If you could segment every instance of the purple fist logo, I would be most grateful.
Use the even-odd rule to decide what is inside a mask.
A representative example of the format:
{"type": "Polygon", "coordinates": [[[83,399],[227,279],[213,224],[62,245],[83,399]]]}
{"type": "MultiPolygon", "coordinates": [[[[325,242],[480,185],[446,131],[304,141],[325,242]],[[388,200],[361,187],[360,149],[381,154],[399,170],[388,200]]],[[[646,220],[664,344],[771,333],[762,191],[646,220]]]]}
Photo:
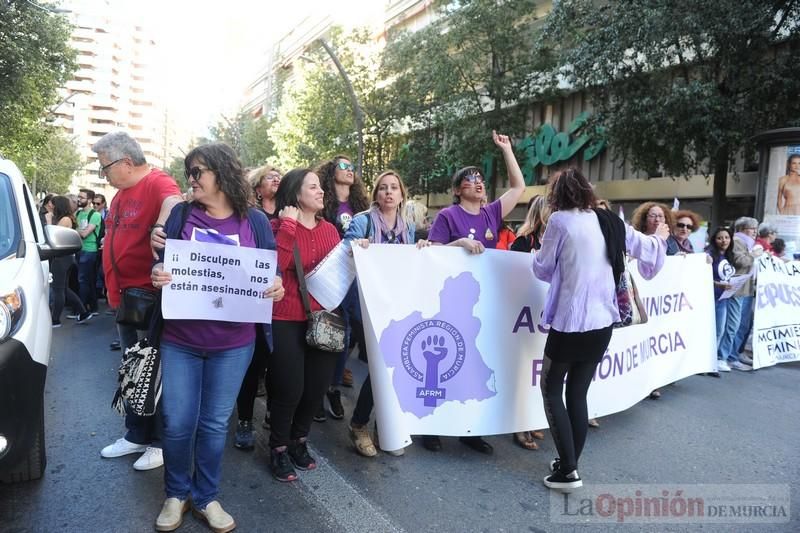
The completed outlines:
{"type": "Polygon", "coordinates": [[[454,377],[463,367],[465,356],[465,344],[461,334],[456,328],[447,322],[436,320],[431,320],[416,324],[404,337],[401,350],[401,357],[403,368],[413,379],[425,385],[416,389],[416,397],[423,400],[424,407],[436,407],[437,401],[446,399],[446,389],[439,386],[454,377]],[[445,371],[440,373],[440,368],[445,361],[451,362],[445,371]],[[416,365],[415,360],[426,370],[423,374],[416,365]],[[422,336],[422,341],[415,342],[418,336],[422,336]]]}

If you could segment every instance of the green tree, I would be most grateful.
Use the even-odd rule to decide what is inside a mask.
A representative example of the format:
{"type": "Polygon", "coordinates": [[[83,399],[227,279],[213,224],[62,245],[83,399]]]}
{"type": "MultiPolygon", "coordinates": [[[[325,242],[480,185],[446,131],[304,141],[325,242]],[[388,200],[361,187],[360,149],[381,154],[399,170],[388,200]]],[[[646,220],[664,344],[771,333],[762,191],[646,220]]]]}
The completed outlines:
{"type": "Polygon", "coordinates": [[[68,137],[61,131],[52,127],[43,127],[45,134],[45,139],[43,143],[35,153],[30,161],[26,161],[25,174],[31,181],[32,192],[44,191],[62,194],[66,193],[74,173],[82,168],[83,164],[73,140],[68,137]]]}
{"type": "MultiPolygon", "coordinates": [[[[29,170],[38,150],[42,149],[52,139],[51,132],[41,123],[48,109],[58,102],[57,88],[64,85],[76,68],[74,51],[68,44],[71,28],[63,16],[53,14],[24,1],[0,2],[0,89],[0,115],[2,122],[0,129],[0,153],[14,160],[24,170],[29,170]]],[[[39,3],[47,8],[47,3],[39,3]]]]}
{"type": "MultiPolygon", "coordinates": [[[[487,160],[492,180],[491,195],[496,193],[498,169],[493,163],[495,154],[490,135],[492,128],[512,136],[524,133],[524,112],[520,110],[525,102],[543,93],[538,83],[545,66],[535,51],[534,44],[537,33],[536,4],[534,0],[459,0],[436,2],[438,18],[428,26],[414,33],[401,34],[391,39],[384,56],[385,77],[393,82],[387,96],[393,99],[396,114],[407,117],[410,130],[424,131],[429,136],[440,140],[437,156],[430,161],[448,161],[446,165],[434,165],[437,174],[470,164],[479,165],[490,154],[487,160]]],[[[430,143],[418,142],[408,145],[408,161],[418,158],[430,159],[430,143]]],[[[447,189],[449,181],[440,175],[433,181],[447,189]]],[[[408,177],[432,183],[423,173],[408,177]]]]}
{"type": "Polygon", "coordinates": [[[555,3],[546,25],[545,48],[551,51],[561,66],[557,74],[572,85],[572,90],[586,90],[596,108],[595,124],[603,126],[610,144],[619,157],[629,158],[636,168],[652,172],[662,169],[672,175],[689,175],[696,172],[713,173],[712,225],[725,220],[726,181],[731,162],[737,154],[751,149],[749,138],[761,130],[790,125],[800,117],[800,79],[797,75],[796,59],[800,50],[800,2],[779,0],[700,0],[632,0],[625,2],[597,2],[593,0],[566,0],[555,3]]]}
{"type": "MultiPolygon", "coordinates": [[[[249,114],[241,111],[232,119],[222,116],[220,121],[209,129],[212,142],[223,142],[231,146],[238,155],[244,167],[254,167],[262,165],[274,154],[273,144],[268,135],[270,124],[265,118],[254,118],[249,114]]],[[[200,140],[198,144],[204,144],[200,140]]]]}

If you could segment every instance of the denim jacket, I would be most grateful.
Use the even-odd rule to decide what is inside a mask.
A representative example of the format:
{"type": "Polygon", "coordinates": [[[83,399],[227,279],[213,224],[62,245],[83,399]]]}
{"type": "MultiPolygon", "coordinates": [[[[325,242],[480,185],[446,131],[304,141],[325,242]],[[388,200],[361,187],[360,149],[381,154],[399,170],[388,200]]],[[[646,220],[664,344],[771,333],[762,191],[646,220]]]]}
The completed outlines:
{"type": "MultiPolygon", "coordinates": [[[[369,210],[356,214],[353,218],[348,228],[343,237],[343,241],[349,242],[355,239],[369,239],[370,243],[375,242],[375,233],[376,229],[372,223],[370,217],[369,210]]],[[[413,223],[406,221],[407,227],[407,243],[413,244],[415,240],[415,226],[413,223]]]]}

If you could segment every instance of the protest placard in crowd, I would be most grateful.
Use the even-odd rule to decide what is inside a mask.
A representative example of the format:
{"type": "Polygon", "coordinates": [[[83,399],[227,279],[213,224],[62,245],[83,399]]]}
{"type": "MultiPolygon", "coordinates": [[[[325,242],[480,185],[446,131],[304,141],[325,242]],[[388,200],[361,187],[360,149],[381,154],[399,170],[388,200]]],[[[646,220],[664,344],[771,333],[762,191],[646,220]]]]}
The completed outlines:
{"type": "Polygon", "coordinates": [[[771,255],[765,254],[757,259],[758,279],[753,330],[753,368],[756,369],[781,363],[800,360],[800,262],[796,261],[785,263],[771,255]]]}
{"type": "Polygon", "coordinates": [[[226,321],[230,322],[271,323],[273,299],[262,297],[265,290],[273,284],[276,273],[277,251],[187,240],[168,239],[166,243],[164,269],[172,274],[172,282],[163,287],[162,310],[165,319],[186,319],[226,321]]]}

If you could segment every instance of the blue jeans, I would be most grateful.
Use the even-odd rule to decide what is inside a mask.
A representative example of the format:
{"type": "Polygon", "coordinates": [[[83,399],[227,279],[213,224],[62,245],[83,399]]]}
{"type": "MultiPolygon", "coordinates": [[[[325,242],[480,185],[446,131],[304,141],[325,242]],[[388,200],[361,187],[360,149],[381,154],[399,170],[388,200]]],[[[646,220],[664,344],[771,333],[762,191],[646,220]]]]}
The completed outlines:
{"type": "Polygon", "coordinates": [[[218,496],[221,473],[221,466],[229,419],[244,377],[254,352],[254,342],[242,347],[212,352],[196,349],[167,342],[161,342],[162,380],[163,450],[164,456],[166,496],[184,500],[190,496],[196,508],[202,509],[218,496]]]}
{"type": "Polygon", "coordinates": [[[721,359],[731,362],[738,361],[738,353],[737,349],[734,345],[735,339],[739,329],[741,321],[743,303],[742,301],[743,297],[732,297],[728,299],[727,314],[725,329],[721,340],[719,344],[719,352],[721,355],[721,359]]]}
{"type": "Polygon", "coordinates": [[[78,272],[78,278],[80,298],[90,311],[97,311],[96,281],[97,277],[97,252],[88,252],[82,251],[79,253],[78,272]]]}
{"type": "Polygon", "coordinates": [[[733,341],[733,349],[737,357],[744,351],[744,347],[751,330],[753,321],[753,310],[754,296],[741,296],[741,307],[740,324],[733,341]]]}
{"type": "MultiPolygon", "coordinates": [[[[160,447],[160,429],[161,425],[160,416],[160,405],[158,405],[155,416],[139,416],[127,410],[125,420],[126,431],[125,439],[132,443],[150,445],[156,447],[160,447]]],[[[140,339],[145,337],[147,332],[128,325],[117,324],[121,348],[121,353],[124,354],[127,348],[131,347],[140,339]]]]}
{"type": "Polygon", "coordinates": [[[716,330],[717,352],[717,360],[724,360],[725,358],[720,349],[721,347],[722,338],[725,332],[727,317],[727,311],[729,299],[723,299],[715,301],[715,316],[716,330]]]}

